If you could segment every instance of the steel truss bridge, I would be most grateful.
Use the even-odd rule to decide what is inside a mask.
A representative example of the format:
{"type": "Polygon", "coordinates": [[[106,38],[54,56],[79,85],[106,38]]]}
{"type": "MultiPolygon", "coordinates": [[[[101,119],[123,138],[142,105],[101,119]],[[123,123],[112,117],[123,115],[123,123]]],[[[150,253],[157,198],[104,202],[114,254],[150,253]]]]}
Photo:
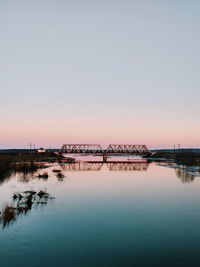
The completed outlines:
{"type": "Polygon", "coordinates": [[[60,151],[61,155],[62,153],[69,154],[84,154],[103,155],[103,156],[110,155],[137,155],[145,157],[149,156],[151,154],[146,145],[128,144],[111,144],[106,148],[101,148],[103,147],[99,144],[64,144],[61,149],[60,151]]]}

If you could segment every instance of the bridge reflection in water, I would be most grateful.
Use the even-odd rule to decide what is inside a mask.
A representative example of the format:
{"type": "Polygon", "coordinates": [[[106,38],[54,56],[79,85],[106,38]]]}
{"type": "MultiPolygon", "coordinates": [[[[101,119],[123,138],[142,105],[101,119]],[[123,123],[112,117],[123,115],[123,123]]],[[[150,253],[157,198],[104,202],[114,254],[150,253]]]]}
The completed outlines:
{"type": "Polygon", "coordinates": [[[145,171],[148,169],[149,163],[147,162],[114,162],[110,163],[94,162],[89,162],[79,161],[81,162],[69,163],[68,163],[62,166],[63,170],[66,171],[99,171],[101,170],[103,166],[105,166],[111,171],[145,171]]]}

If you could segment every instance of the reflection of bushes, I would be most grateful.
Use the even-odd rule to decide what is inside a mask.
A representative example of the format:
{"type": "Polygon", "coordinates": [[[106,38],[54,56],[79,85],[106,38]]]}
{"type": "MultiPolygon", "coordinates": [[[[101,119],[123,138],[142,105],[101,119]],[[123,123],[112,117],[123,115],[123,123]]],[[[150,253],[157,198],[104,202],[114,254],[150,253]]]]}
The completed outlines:
{"type": "Polygon", "coordinates": [[[44,167],[44,162],[48,161],[48,162],[61,160],[59,159],[62,159],[54,153],[50,153],[0,153],[0,183],[9,178],[13,173],[17,172],[22,173],[24,177],[28,174],[30,173],[34,173],[36,171],[40,168],[44,167]]]}
{"type": "Polygon", "coordinates": [[[44,164],[35,162],[36,161],[30,160],[28,157],[23,161],[18,162],[17,160],[16,162],[14,157],[8,157],[4,156],[6,157],[0,159],[0,182],[3,182],[4,180],[9,178],[13,173],[17,173],[17,172],[22,174],[24,178],[23,180],[27,180],[25,179],[28,174],[36,172],[39,168],[43,168],[44,166],[44,164]]]}
{"type": "MultiPolygon", "coordinates": [[[[35,173],[40,169],[45,168],[45,167],[44,163],[40,162],[36,162],[27,156],[26,161],[15,161],[16,158],[10,157],[6,157],[6,156],[3,158],[0,157],[0,183],[2,183],[7,179],[9,179],[12,174],[16,174],[17,173],[19,174],[19,178],[21,182],[27,182],[34,177],[35,173]]],[[[63,181],[64,177],[65,177],[61,170],[59,169],[54,169],[53,171],[57,177],[58,181],[63,181]]],[[[48,172],[42,172],[44,173],[39,173],[37,177],[41,179],[47,180],[49,176],[48,172]]]]}
{"type": "Polygon", "coordinates": [[[10,223],[15,221],[16,219],[16,208],[12,206],[6,205],[3,209],[1,216],[1,222],[3,226],[4,229],[7,224],[7,227],[10,223]]]}
{"type": "Polygon", "coordinates": [[[190,183],[194,181],[195,177],[195,176],[183,170],[179,169],[175,169],[176,174],[178,178],[183,182],[181,183],[190,183]]]}
{"type": "Polygon", "coordinates": [[[32,210],[33,205],[36,207],[47,204],[49,199],[53,199],[49,194],[43,191],[39,191],[38,193],[34,191],[26,191],[22,193],[15,193],[13,196],[13,205],[5,205],[0,215],[0,221],[3,227],[4,228],[12,223],[17,219],[19,215],[24,214],[26,215],[28,211],[32,210]]]}
{"type": "Polygon", "coordinates": [[[7,161],[0,161],[0,182],[4,181],[4,180],[9,178],[10,177],[12,173],[11,162],[7,161]]]}
{"type": "Polygon", "coordinates": [[[29,161],[25,162],[22,162],[13,164],[13,170],[16,172],[24,172],[22,173],[29,172],[33,172],[37,170],[38,168],[42,166],[42,165],[37,163],[37,164],[33,161],[29,161]]]}
{"type": "Polygon", "coordinates": [[[58,180],[59,181],[63,181],[64,177],[65,177],[63,173],[62,172],[58,172],[56,175],[56,176],[58,180]]]}
{"type": "Polygon", "coordinates": [[[60,169],[53,169],[52,172],[56,173],[56,178],[57,176],[58,181],[63,181],[65,177],[65,176],[60,169]]]}

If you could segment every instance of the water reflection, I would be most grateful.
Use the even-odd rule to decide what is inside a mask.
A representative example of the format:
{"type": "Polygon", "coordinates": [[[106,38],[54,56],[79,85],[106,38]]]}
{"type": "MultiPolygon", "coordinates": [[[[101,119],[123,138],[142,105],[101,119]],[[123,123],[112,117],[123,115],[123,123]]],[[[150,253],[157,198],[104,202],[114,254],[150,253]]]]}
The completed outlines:
{"type": "Polygon", "coordinates": [[[5,161],[1,160],[0,163],[0,184],[9,179],[12,173],[11,167],[11,163],[9,161],[5,161]]]}
{"type": "Polygon", "coordinates": [[[148,162],[134,163],[127,163],[118,162],[114,163],[108,163],[106,164],[109,170],[112,171],[147,171],[149,164],[148,162]]]}
{"type": "Polygon", "coordinates": [[[182,183],[190,183],[194,181],[195,179],[195,175],[187,172],[185,170],[178,168],[176,169],[175,170],[176,174],[179,179],[180,179],[182,183]]]}
{"type": "Polygon", "coordinates": [[[64,180],[65,176],[60,169],[53,169],[52,172],[54,172],[56,176],[58,181],[62,182],[64,180]]]}
{"type": "MultiPolygon", "coordinates": [[[[45,182],[49,176],[47,172],[39,173],[38,175],[38,171],[45,168],[51,166],[46,166],[42,163],[27,162],[15,163],[7,161],[3,161],[5,162],[0,162],[0,184],[4,183],[7,180],[13,175],[18,177],[19,182],[27,183],[33,179],[43,179],[45,182]]],[[[100,171],[104,165],[108,170],[113,171],[147,171],[149,164],[148,162],[109,162],[105,163],[101,162],[93,162],[82,161],[78,162],[70,163],[65,163],[61,166],[64,171],[100,171]]],[[[59,181],[63,181],[65,176],[60,170],[54,170],[53,171],[58,180],[59,181]]]]}
{"type": "Polygon", "coordinates": [[[1,213],[0,214],[0,223],[2,224],[2,228],[8,227],[10,225],[17,220],[17,218],[21,215],[27,215],[33,207],[37,208],[42,205],[46,205],[47,204],[49,200],[54,199],[47,192],[41,191],[38,192],[34,191],[25,191],[21,193],[14,193],[13,198],[13,200],[11,204],[6,204],[3,208],[1,213]]]}
{"type": "Polygon", "coordinates": [[[194,182],[194,181],[196,177],[200,177],[200,167],[198,166],[179,165],[178,165],[174,163],[169,163],[171,164],[164,162],[166,163],[158,164],[156,165],[158,166],[170,168],[173,168],[175,170],[176,176],[180,179],[182,183],[189,183],[194,182]]]}
{"type": "MultiPolygon", "coordinates": [[[[165,266],[179,266],[180,258],[187,262],[183,266],[191,266],[191,255],[198,260],[200,239],[198,233],[200,218],[199,204],[200,200],[199,190],[200,180],[194,184],[182,184],[182,179],[175,174],[182,175],[181,171],[177,169],[179,165],[174,165],[162,167],[155,164],[137,163],[122,163],[118,162],[104,164],[100,163],[60,164],[55,163],[46,169],[39,169],[33,176],[29,175],[27,179],[32,179],[29,184],[19,182],[19,173],[8,181],[0,186],[0,204],[8,203],[2,210],[0,227],[5,228],[0,233],[1,239],[0,266],[13,266],[13,261],[16,266],[26,267],[31,263],[35,266],[95,266],[96,262],[101,266],[163,266],[163,257],[169,259],[165,266]],[[46,198],[37,196],[43,187],[57,199],[52,201],[50,197],[46,198]],[[63,183],[59,183],[57,175],[63,174],[69,177],[63,183]],[[47,180],[36,177],[47,172],[49,176],[47,180]],[[179,258],[174,265],[175,257],[179,258]],[[24,191],[32,189],[36,192],[24,191]],[[147,258],[142,257],[148,252],[147,258]],[[69,167],[72,171],[67,173],[69,167]],[[92,170],[83,172],[79,170],[92,170]]],[[[200,266],[200,260],[195,262],[192,266],[200,266]]],[[[193,168],[186,168],[191,172],[193,168]]],[[[179,166],[184,170],[185,166],[179,166]]]]}
{"type": "Polygon", "coordinates": [[[107,167],[109,171],[147,171],[149,164],[148,162],[136,162],[138,163],[132,162],[128,163],[120,162],[104,163],[100,162],[87,162],[81,161],[83,162],[77,162],[63,165],[62,167],[64,171],[100,171],[104,165],[105,166],[107,167]]]}
{"type": "Polygon", "coordinates": [[[44,163],[42,163],[31,161],[18,162],[14,162],[9,159],[5,158],[6,159],[1,159],[0,164],[0,184],[5,182],[7,180],[14,174],[14,175],[19,174],[21,175],[21,181],[26,182],[30,180],[34,175],[37,171],[38,169],[45,168],[45,167],[44,163]]]}
{"type": "MultiPolygon", "coordinates": [[[[32,171],[14,171],[8,168],[6,172],[2,173],[0,167],[0,184],[2,184],[7,181],[13,176],[14,177],[16,176],[19,182],[23,183],[27,183],[33,180],[47,181],[49,177],[49,173],[47,171],[38,173],[38,170],[32,171]]],[[[60,180],[60,182],[64,180],[65,176],[62,172],[62,170],[59,170],[55,172],[55,170],[52,171],[55,173],[55,177],[56,177],[59,182],[60,180]]]]}
{"type": "Polygon", "coordinates": [[[26,173],[21,173],[17,172],[19,173],[15,173],[19,175],[18,177],[18,181],[23,183],[27,183],[31,180],[35,178],[36,178],[35,175],[36,172],[26,173]]]}

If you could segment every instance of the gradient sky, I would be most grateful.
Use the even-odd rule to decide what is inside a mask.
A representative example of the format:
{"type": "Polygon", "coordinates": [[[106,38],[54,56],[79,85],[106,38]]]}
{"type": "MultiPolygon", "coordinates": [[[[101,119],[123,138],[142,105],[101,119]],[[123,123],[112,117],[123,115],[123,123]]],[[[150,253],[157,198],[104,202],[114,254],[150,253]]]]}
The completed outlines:
{"type": "Polygon", "coordinates": [[[174,143],[187,147],[200,147],[200,0],[195,0],[136,0],[93,0],[89,1],[85,0],[0,0],[0,140],[0,148],[15,147],[28,147],[30,141],[38,146],[50,147],[59,147],[64,143],[144,143],[151,147],[172,147],[174,143]]]}

